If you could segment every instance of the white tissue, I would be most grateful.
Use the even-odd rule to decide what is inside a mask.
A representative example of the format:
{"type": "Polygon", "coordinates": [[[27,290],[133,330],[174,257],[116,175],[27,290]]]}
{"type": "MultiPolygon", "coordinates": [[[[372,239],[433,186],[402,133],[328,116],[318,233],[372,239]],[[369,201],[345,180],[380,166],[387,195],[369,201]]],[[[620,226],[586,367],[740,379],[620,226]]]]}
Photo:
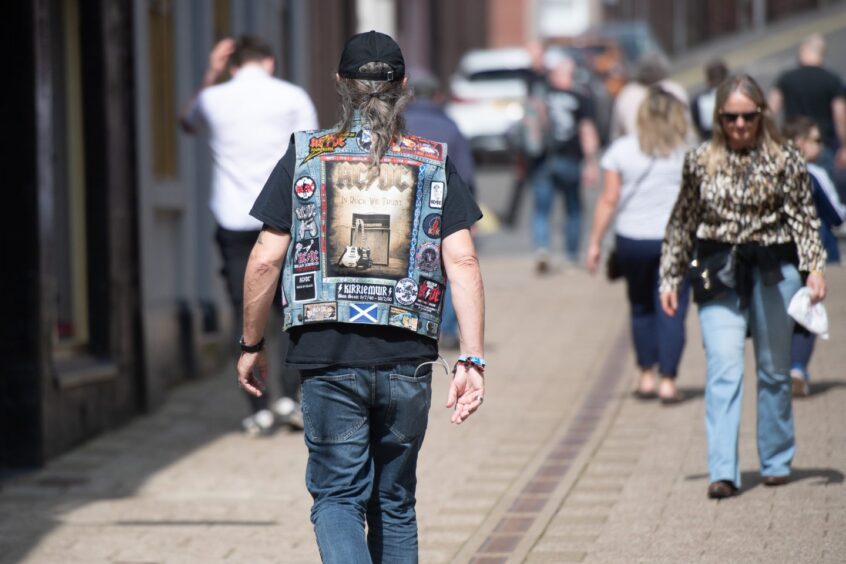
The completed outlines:
{"type": "Polygon", "coordinates": [[[825,340],[829,339],[828,328],[828,322],[826,310],[821,302],[814,304],[811,303],[811,290],[807,287],[802,287],[792,298],[787,309],[788,314],[797,322],[813,333],[818,335],[825,340]]]}

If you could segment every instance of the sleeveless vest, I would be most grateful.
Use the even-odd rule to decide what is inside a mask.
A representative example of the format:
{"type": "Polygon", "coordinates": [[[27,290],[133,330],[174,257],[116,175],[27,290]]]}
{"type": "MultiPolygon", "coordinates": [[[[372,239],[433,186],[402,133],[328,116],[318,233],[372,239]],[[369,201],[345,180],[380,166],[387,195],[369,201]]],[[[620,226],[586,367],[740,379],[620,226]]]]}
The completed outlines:
{"type": "Polygon", "coordinates": [[[355,124],[351,132],[342,135],[332,130],[299,132],[295,134],[296,166],[293,180],[291,241],[284,266],[282,292],[284,328],[321,323],[352,323],[400,327],[431,338],[437,338],[445,286],[441,257],[441,215],[447,192],[445,168],[447,145],[408,135],[389,149],[382,161],[379,179],[368,180],[368,155],[371,144],[369,131],[355,124]]]}

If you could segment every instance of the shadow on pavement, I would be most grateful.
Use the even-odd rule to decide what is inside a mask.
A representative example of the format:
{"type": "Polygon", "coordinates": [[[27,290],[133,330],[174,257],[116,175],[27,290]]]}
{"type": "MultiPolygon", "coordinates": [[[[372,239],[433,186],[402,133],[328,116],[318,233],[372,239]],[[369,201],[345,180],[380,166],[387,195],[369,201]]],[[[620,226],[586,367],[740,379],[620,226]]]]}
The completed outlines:
{"type": "Polygon", "coordinates": [[[833,389],[846,387],[846,382],[837,380],[822,380],[820,381],[810,381],[810,387],[811,393],[809,399],[813,399],[814,396],[821,395],[826,393],[833,389]]]}
{"type": "MultiPolygon", "coordinates": [[[[818,486],[842,484],[844,481],[844,475],[841,471],[831,468],[793,468],[791,474],[791,480],[786,485],[788,488],[790,484],[806,480],[813,480],[810,485],[818,486]]],[[[763,487],[763,479],[758,471],[741,471],[741,480],[742,486],[740,492],[742,494],[760,486],[763,487]]],[[[684,479],[689,481],[708,480],[708,473],[699,473],[685,476],[684,479]]]]}

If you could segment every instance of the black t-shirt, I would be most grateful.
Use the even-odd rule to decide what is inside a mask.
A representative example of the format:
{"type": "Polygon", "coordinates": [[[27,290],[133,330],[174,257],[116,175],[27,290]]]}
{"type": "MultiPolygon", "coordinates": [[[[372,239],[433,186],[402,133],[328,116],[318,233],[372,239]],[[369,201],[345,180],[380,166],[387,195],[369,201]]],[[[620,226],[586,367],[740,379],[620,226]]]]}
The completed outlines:
{"type": "MultiPolygon", "coordinates": [[[[331,365],[362,366],[410,361],[433,360],[437,358],[437,341],[398,327],[340,323],[296,326],[290,330],[290,341],[286,364],[299,368],[318,368],[331,365]]],[[[293,138],[287,152],[275,167],[251,210],[251,215],[270,227],[290,233],[292,223],[292,191],[296,162],[293,138]]],[[[460,230],[471,226],[482,217],[481,211],[448,157],[446,161],[447,192],[442,215],[442,239],[460,230]]]]}
{"type": "Polygon", "coordinates": [[[582,119],[594,119],[593,109],[590,99],[571,89],[558,89],[550,86],[546,99],[550,124],[550,151],[555,154],[572,157],[579,160],[583,157],[579,134],[579,124],[582,119]]]}
{"type": "Polygon", "coordinates": [[[830,71],[819,66],[802,66],[781,75],[775,84],[783,95],[785,115],[788,119],[799,116],[805,116],[814,120],[820,129],[824,142],[830,146],[834,142],[836,133],[834,125],[831,104],[834,99],[843,95],[843,85],[839,77],[830,71]]]}

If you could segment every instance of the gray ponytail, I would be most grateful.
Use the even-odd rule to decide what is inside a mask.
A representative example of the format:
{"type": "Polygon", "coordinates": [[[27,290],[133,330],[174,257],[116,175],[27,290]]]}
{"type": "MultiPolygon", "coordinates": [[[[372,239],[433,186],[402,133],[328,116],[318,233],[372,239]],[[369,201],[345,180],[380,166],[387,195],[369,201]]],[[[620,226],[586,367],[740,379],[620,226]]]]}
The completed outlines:
{"type": "MultiPolygon", "coordinates": [[[[412,98],[412,93],[404,81],[373,81],[341,78],[335,83],[340,97],[340,119],[336,129],[340,132],[349,132],[352,126],[353,115],[356,110],[360,112],[362,124],[370,130],[372,139],[368,171],[371,181],[379,176],[380,162],[392,143],[398,141],[405,131],[405,122],[402,112],[412,98]]],[[[360,72],[379,72],[392,70],[386,63],[371,62],[359,67],[360,72]]]]}

